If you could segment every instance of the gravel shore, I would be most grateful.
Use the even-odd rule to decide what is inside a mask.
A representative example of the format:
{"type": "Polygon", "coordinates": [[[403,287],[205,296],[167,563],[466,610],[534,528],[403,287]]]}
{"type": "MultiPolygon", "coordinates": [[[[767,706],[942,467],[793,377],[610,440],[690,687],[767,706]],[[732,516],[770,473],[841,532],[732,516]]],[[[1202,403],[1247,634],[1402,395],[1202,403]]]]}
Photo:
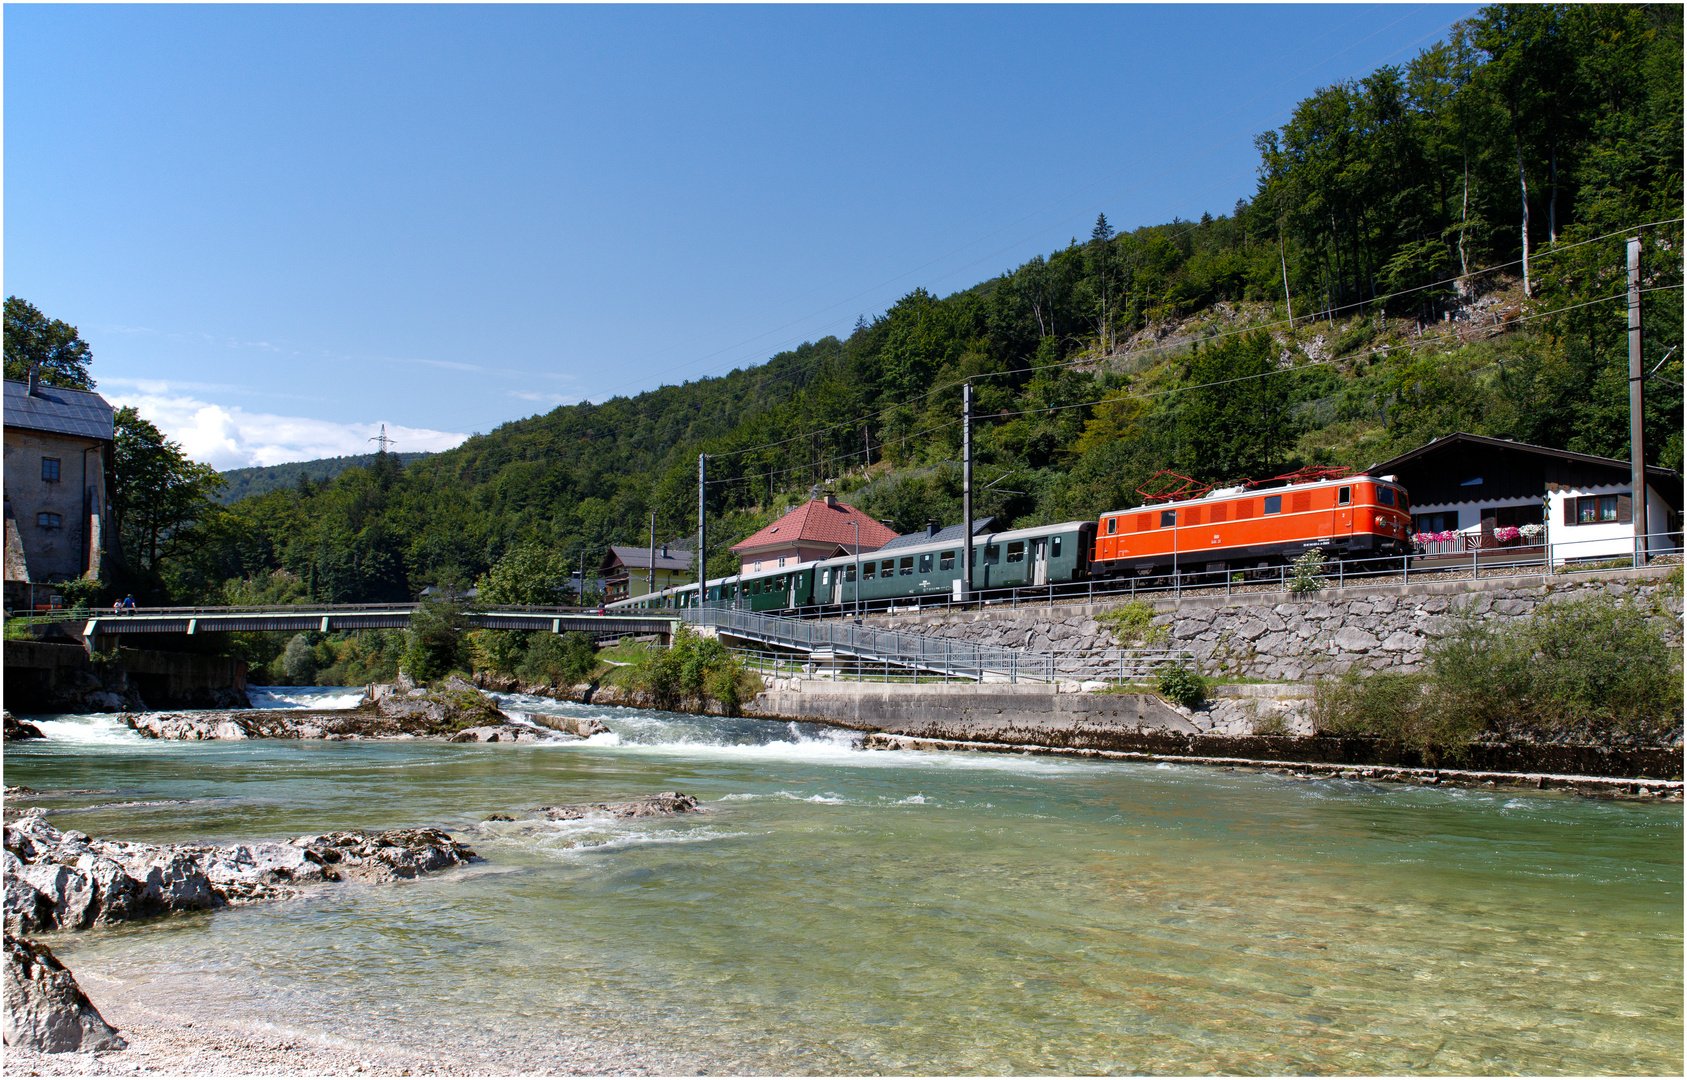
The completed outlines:
{"type": "Polygon", "coordinates": [[[121,1030],[129,1049],[96,1053],[44,1054],[6,1047],[4,1070],[6,1076],[92,1075],[96,1076],[203,1075],[283,1076],[358,1075],[372,1076],[599,1075],[704,1075],[708,1069],[689,1057],[653,1052],[625,1044],[587,1038],[559,1038],[550,1046],[457,1054],[409,1049],[377,1033],[329,1042],[318,1037],[276,1029],[248,1030],[206,1019],[167,1015],[139,1003],[116,1004],[97,993],[90,995],[106,1020],[121,1030]]]}

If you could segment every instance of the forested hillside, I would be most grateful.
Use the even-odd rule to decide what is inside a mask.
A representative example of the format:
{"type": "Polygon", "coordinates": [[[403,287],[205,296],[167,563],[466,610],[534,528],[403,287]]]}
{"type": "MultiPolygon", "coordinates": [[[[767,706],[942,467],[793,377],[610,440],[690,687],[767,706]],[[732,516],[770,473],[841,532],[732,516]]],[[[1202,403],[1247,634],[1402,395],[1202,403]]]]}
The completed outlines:
{"type": "Polygon", "coordinates": [[[1302,102],[1282,129],[1261,134],[1258,192],[1225,214],[1114,233],[1103,218],[1088,237],[970,289],[940,299],[919,288],[848,336],[810,343],[749,370],[516,421],[406,467],[385,455],[321,484],[294,484],[238,501],[204,529],[197,555],[161,569],[160,585],[179,598],[367,600],[410,597],[429,584],[474,581],[520,545],[543,548],[562,564],[597,563],[608,543],[643,543],[653,510],[665,541],[695,535],[697,454],[710,454],[710,559],[822,483],[905,530],[959,517],[960,385],[970,378],[978,396],[978,510],[1019,524],[1082,517],[1138,503],[1137,486],[1165,466],[1207,480],[1268,476],[1305,463],[1363,466],[1454,429],[1627,458],[1624,238],[1643,236],[1647,366],[1649,456],[1670,468],[1681,466],[1682,19],[1680,6],[1492,7],[1407,64],[1324,89],[1302,102]]]}
{"type": "MultiPolygon", "coordinates": [[[[334,478],[352,466],[368,466],[374,455],[362,454],[319,459],[268,466],[258,466],[226,470],[219,474],[226,484],[216,498],[225,505],[282,488],[297,485],[301,476],[310,482],[319,483],[334,478]]],[[[394,454],[401,464],[408,465],[430,456],[430,452],[408,452],[394,454]]]]}

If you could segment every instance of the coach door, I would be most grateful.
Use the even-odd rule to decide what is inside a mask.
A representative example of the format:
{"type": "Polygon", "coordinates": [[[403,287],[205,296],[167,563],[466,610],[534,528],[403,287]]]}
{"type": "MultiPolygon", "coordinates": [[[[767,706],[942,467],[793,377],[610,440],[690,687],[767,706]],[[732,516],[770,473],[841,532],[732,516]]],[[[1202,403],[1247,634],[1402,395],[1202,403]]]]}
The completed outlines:
{"type": "Polygon", "coordinates": [[[1033,571],[1032,584],[1038,586],[1046,585],[1048,581],[1048,541],[1044,538],[1036,538],[1032,543],[1033,571]]]}

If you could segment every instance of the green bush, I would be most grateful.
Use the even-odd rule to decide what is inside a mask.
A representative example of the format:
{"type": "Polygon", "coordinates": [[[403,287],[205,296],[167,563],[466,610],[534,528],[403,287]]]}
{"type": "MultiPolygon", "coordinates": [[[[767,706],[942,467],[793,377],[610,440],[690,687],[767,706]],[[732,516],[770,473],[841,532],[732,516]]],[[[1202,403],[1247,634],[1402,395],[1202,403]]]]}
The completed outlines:
{"type": "Polygon", "coordinates": [[[295,686],[315,685],[317,666],[309,642],[303,633],[292,636],[279,660],[279,672],[285,680],[284,685],[295,686]]]}
{"type": "Polygon", "coordinates": [[[1339,680],[1321,680],[1315,687],[1311,718],[1320,735],[1376,737],[1411,747],[1433,760],[1439,756],[1461,757],[1477,739],[1540,742],[1610,742],[1666,745],[1679,737],[1682,726],[1682,667],[1679,653],[1669,647],[1643,610],[1603,597],[1541,605],[1529,621],[1503,629],[1483,623],[1469,612],[1457,613],[1452,630],[1426,652],[1426,671],[1419,675],[1368,674],[1353,668],[1339,680]]]}
{"type": "Polygon", "coordinates": [[[1324,587],[1320,576],[1324,560],[1323,552],[1317,548],[1308,551],[1296,559],[1292,565],[1292,577],[1288,584],[1288,589],[1291,593],[1302,594],[1316,591],[1324,587]]]}
{"type": "Polygon", "coordinates": [[[554,686],[571,686],[588,681],[597,666],[597,646],[589,635],[577,630],[559,637],[553,634],[535,635],[516,673],[525,683],[554,686]]]}
{"type": "Polygon", "coordinates": [[[1096,621],[1108,629],[1120,646],[1127,647],[1158,644],[1167,638],[1167,629],[1163,626],[1153,626],[1152,621],[1156,615],[1153,605],[1144,600],[1133,600],[1115,609],[1096,615],[1096,621]]]}
{"type": "Polygon", "coordinates": [[[533,635],[525,631],[482,629],[468,633],[475,670],[495,672],[501,675],[515,675],[530,649],[533,635]]]}
{"type": "Polygon", "coordinates": [[[456,600],[435,597],[422,600],[412,613],[402,667],[418,685],[431,683],[454,671],[472,667],[472,657],[468,656],[468,640],[464,630],[463,612],[456,600]]]}
{"type": "Polygon", "coordinates": [[[1158,668],[1157,684],[1160,694],[1170,700],[1191,709],[1198,707],[1207,699],[1209,685],[1206,679],[1183,663],[1165,663],[1158,668]]]}
{"type": "Polygon", "coordinates": [[[702,637],[687,627],[680,625],[668,649],[649,649],[635,659],[631,681],[634,686],[650,694],[656,707],[674,710],[687,701],[702,709],[712,701],[734,716],[745,697],[754,692],[755,677],[747,674],[739,663],[717,639],[702,637]]]}

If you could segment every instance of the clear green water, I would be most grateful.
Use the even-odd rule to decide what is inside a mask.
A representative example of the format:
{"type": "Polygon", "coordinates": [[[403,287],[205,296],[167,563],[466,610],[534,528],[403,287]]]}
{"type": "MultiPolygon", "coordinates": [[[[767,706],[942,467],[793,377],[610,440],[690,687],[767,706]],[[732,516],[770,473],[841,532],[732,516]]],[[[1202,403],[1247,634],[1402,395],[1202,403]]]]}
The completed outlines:
{"type": "Polygon", "coordinates": [[[7,746],[6,783],[104,792],[52,801],[55,823],[97,835],[155,840],[275,838],[334,828],[440,824],[467,840],[487,861],[441,877],[82,935],[59,950],[75,971],[108,992],[349,1040],[391,1028],[412,1048],[541,1046],[594,1031],[684,1052],[712,1071],[806,1073],[1680,1073],[1683,1062],[1682,815],[1680,807],[1276,777],[1208,769],[855,750],[818,728],[569,706],[516,698],[511,707],[602,716],[615,735],[552,746],[139,742],[101,718],[61,718],[52,742],[7,746]],[[676,789],[704,798],[712,814],[631,822],[481,823],[491,812],[676,789]]]}

